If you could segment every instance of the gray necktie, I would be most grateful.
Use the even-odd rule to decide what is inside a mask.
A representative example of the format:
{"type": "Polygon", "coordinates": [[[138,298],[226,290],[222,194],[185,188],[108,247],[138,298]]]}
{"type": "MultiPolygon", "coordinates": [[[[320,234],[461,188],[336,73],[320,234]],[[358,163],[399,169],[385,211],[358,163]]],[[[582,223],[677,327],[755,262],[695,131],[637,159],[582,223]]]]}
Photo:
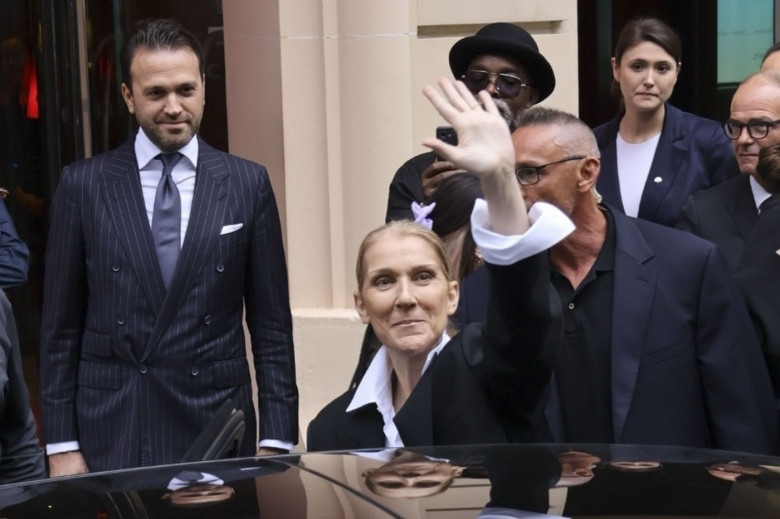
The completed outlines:
{"type": "Polygon", "coordinates": [[[157,188],[154,204],[152,222],[152,233],[161,270],[166,289],[168,289],[174,273],[180,249],[181,209],[180,194],[171,176],[172,170],[182,156],[179,152],[158,154],[157,158],[163,162],[162,176],[157,188]]]}

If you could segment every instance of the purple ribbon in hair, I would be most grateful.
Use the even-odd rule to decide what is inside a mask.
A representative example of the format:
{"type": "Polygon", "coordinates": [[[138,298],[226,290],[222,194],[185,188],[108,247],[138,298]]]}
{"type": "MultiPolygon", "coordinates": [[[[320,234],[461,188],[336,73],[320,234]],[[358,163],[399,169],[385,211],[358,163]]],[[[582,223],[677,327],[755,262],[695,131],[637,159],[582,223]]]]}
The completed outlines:
{"type": "Polygon", "coordinates": [[[433,220],[428,217],[437,204],[434,202],[428,205],[422,205],[412,201],[411,207],[414,217],[414,222],[432,231],[433,220]]]}

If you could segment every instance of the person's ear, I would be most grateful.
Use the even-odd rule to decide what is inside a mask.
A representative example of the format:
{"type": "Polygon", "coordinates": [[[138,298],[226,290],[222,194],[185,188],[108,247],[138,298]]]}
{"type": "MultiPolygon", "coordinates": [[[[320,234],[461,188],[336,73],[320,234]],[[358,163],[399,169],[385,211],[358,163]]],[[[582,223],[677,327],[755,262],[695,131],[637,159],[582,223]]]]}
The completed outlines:
{"type": "Polygon", "coordinates": [[[370,476],[375,472],[376,468],[366,468],[362,473],[362,477],[366,478],[370,476]]]}
{"type": "Polygon", "coordinates": [[[361,294],[359,289],[354,291],[353,295],[355,308],[364,324],[369,324],[369,317],[361,294]]]}
{"type": "Polygon", "coordinates": [[[122,83],[121,88],[121,93],[130,114],[135,114],[135,110],[132,90],[125,84],[127,83],[122,83]]]}
{"type": "Polygon", "coordinates": [[[578,172],[577,188],[579,192],[583,192],[590,191],[596,184],[600,168],[600,162],[598,158],[590,156],[583,160],[578,172]]]}
{"type": "Polygon", "coordinates": [[[620,72],[619,65],[615,57],[612,57],[610,61],[611,61],[612,70],[613,74],[613,78],[616,82],[620,83],[620,72]]]}
{"type": "Polygon", "coordinates": [[[529,97],[529,103],[526,107],[526,108],[530,108],[531,106],[536,105],[539,101],[539,97],[540,97],[538,89],[536,87],[532,87],[530,88],[529,97]]]}
{"type": "Polygon", "coordinates": [[[459,283],[456,281],[450,281],[448,286],[447,307],[447,315],[452,316],[457,309],[459,300],[459,283]]]}

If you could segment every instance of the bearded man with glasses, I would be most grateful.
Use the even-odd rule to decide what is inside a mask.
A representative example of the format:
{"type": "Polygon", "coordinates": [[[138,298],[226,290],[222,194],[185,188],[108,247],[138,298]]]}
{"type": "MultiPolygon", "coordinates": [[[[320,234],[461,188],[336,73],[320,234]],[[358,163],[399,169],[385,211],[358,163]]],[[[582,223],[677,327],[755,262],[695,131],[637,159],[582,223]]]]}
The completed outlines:
{"type": "MultiPolygon", "coordinates": [[[[540,52],[534,38],[521,27],[508,23],[493,23],[483,27],[475,35],[461,39],[450,49],[449,62],[454,78],[462,81],[475,96],[483,89],[490,94],[508,125],[513,129],[515,118],[523,111],[548,97],[555,87],[555,76],[551,65],[540,52]]],[[[439,160],[433,152],[427,152],[412,158],[399,168],[390,184],[386,220],[414,219],[411,207],[412,202],[423,204],[429,199],[439,182],[450,175],[462,172],[447,160],[439,160]]]]}
{"type": "Polygon", "coordinates": [[[684,206],[676,227],[691,232],[716,244],[725,256],[731,268],[736,270],[741,261],[745,245],[758,219],[760,205],[771,196],[765,182],[756,172],[760,148],[780,143],[780,70],[764,69],[749,77],[739,86],[732,99],[730,117],[723,125],[726,135],[731,139],[734,152],[742,175],[730,179],[720,184],[692,195],[684,206]]]}
{"type": "MultiPolygon", "coordinates": [[[[780,220],[778,170],[777,166],[776,147],[780,142],[780,73],[775,62],[765,59],[761,72],[748,77],[739,87],[732,100],[730,118],[723,124],[726,135],[731,139],[742,175],[720,185],[698,193],[687,202],[677,226],[714,242],[729,260],[749,309],[758,339],[763,351],[773,385],[775,398],[780,410],[780,327],[777,323],[778,277],[780,259],[777,253],[778,224],[780,220]]],[[[770,48],[767,57],[778,53],[770,48]]]]}

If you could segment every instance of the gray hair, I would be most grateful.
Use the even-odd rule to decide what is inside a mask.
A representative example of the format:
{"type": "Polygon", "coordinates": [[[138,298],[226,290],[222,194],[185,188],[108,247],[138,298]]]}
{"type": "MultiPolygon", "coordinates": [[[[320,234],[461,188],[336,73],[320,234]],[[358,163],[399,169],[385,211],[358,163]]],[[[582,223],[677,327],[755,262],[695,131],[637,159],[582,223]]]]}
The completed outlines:
{"type": "Polygon", "coordinates": [[[593,132],[584,122],[574,115],[564,111],[540,106],[535,106],[519,114],[516,120],[517,128],[533,126],[555,126],[567,129],[556,137],[555,142],[569,153],[574,154],[584,154],[595,157],[600,159],[600,151],[593,132]]]}

